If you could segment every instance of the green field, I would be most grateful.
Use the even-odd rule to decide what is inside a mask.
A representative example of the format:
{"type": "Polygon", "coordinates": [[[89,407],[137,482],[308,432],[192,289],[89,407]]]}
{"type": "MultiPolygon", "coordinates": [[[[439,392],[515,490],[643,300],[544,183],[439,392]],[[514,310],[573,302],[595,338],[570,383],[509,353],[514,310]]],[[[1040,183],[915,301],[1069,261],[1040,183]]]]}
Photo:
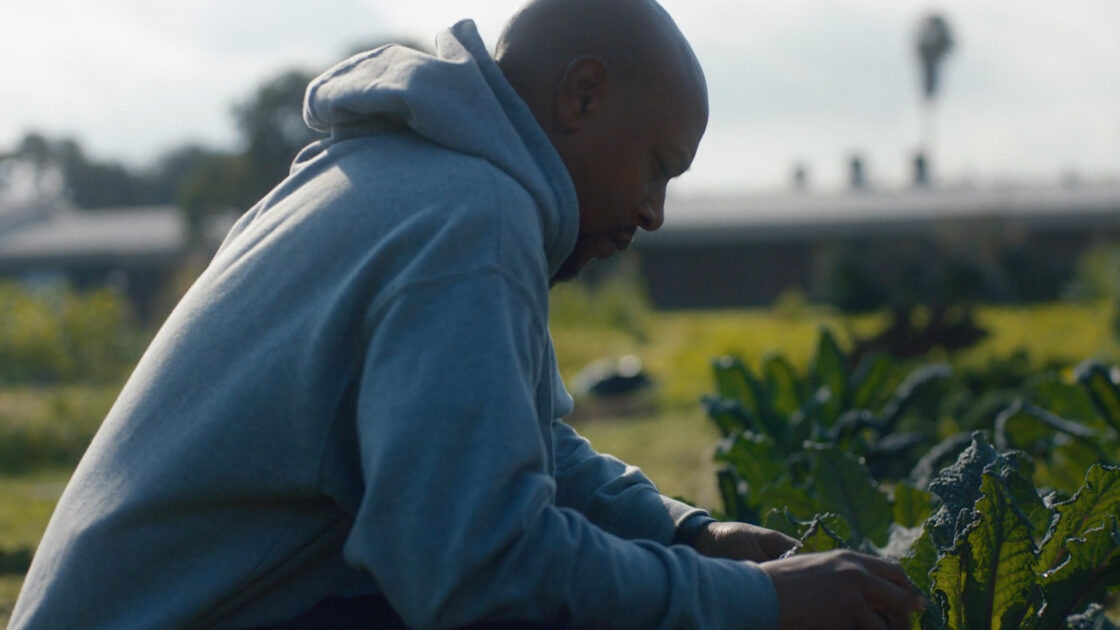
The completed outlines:
{"type": "MultiPolygon", "coordinates": [[[[883,318],[876,316],[850,317],[794,303],[767,310],[735,310],[712,312],[654,312],[639,306],[625,292],[612,298],[586,294],[582,288],[556,289],[552,328],[561,369],[569,384],[584,365],[598,358],[637,354],[657,386],[649,395],[619,403],[578,398],[572,422],[600,450],[641,467],[667,495],[681,496],[704,507],[719,508],[711,452],[719,435],[698,406],[699,397],[713,390],[709,364],[714,356],[732,353],[757,366],[768,353],[783,352],[795,365],[804,366],[813,352],[821,325],[832,329],[843,346],[855,336],[868,336],[883,325],[883,318]]],[[[34,548],[73,465],[115,396],[119,384],[0,387],[0,527],[0,550],[9,556],[34,548]]],[[[960,364],[983,363],[991,357],[1005,357],[1022,348],[1038,364],[1055,360],[1071,364],[1090,356],[1114,364],[1120,352],[1110,327],[1114,308],[1105,304],[1058,304],[1041,306],[984,308],[977,312],[978,323],[989,330],[990,336],[976,347],[951,358],[960,364]]],[[[21,580],[19,573],[0,573],[0,621],[6,621],[21,580]]]]}
{"type": "MultiPolygon", "coordinates": [[[[637,354],[660,387],[654,395],[655,408],[624,417],[595,417],[600,404],[589,400],[578,400],[573,424],[602,452],[607,452],[642,468],[669,496],[684,496],[703,507],[717,507],[714,469],[709,457],[719,434],[698,406],[699,397],[712,391],[711,358],[734,353],[756,367],[768,353],[780,352],[801,368],[814,351],[820,326],[829,326],[845,344],[853,334],[866,336],[883,324],[879,317],[842,318],[828,312],[806,308],[792,314],[767,310],[649,313],[645,339],[614,330],[552,325],[562,371],[569,383],[582,366],[601,355],[637,354]]],[[[1043,306],[985,308],[977,313],[978,323],[991,333],[982,343],[952,358],[961,364],[981,364],[992,357],[1006,357],[1021,349],[1038,365],[1053,361],[1072,364],[1089,357],[1115,363],[1120,350],[1110,331],[1111,306],[1056,304],[1043,306]]]]}

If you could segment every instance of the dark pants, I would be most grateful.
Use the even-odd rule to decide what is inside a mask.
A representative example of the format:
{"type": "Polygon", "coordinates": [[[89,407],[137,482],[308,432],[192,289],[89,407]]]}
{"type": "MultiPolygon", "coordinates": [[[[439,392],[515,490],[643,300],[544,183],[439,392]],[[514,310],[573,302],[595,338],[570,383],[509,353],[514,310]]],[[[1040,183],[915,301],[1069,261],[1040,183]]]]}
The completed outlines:
{"type": "MultiPolygon", "coordinates": [[[[378,595],[347,598],[332,598],[325,600],[297,618],[281,624],[257,630],[409,630],[405,624],[382,596],[378,595]]],[[[565,625],[509,621],[471,625],[460,630],[575,630],[565,625]]]]}

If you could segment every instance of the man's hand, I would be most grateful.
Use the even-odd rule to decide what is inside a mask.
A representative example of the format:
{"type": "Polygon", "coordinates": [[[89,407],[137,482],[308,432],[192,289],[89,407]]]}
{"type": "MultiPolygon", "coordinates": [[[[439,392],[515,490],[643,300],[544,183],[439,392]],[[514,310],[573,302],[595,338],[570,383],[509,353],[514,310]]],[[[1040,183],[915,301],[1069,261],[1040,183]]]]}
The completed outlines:
{"type": "Polygon", "coordinates": [[[760,562],[777,559],[786,551],[798,545],[796,540],[779,532],[749,524],[737,522],[710,522],[694,539],[691,544],[697,551],[706,556],[760,562]]]}
{"type": "Polygon", "coordinates": [[[809,554],[768,562],[760,565],[770,577],[777,592],[780,615],[779,630],[795,630],[825,628],[861,630],[909,630],[911,614],[922,609],[923,599],[897,562],[845,550],[809,554]]]}

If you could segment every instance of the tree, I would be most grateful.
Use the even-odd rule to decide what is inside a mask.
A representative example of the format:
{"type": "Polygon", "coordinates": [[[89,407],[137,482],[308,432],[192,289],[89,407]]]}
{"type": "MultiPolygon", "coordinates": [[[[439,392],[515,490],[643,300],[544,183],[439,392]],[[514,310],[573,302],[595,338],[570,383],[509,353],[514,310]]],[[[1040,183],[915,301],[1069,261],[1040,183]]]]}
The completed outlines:
{"type": "MultiPolygon", "coordinates": [[[[302,148],[323,136],[307,127],[303,119],[304,96],[307,86],[317,74],[300,68],[289,68],[267,79],[258,86],[250,97],[234,107],[235,120],[242,137],[242,144],[246,161],[247,197],[254,199],[261,197],[288,174],[291,162],[302,148]]],[[[423,51],[427,50],[410,39],[397,40],[374,40],[351,48],[349,56],[379,47],[390,41],[423,51]]]]}
{"type": "Polygon", "coordinates": [[[206,152],[181,180],[177,190],[176,202],[185,215],[192,245],[204,246],[204,229],[208,217],[227,211],[241,212],[255,200],[245,184],[252,179],[249,173],[251,167],[245,155],[220,152],[206,152]]]}
{"type": "Polygon", "coordinates": [[[301,69],[289,69],[267,80],[259,86],[249,100],[236,106],[234,112],[238,128],[242,135],[247,170],[245,183],[249,197],[254,199],[262,196],[287,175],[291,162],[300,149],[322,136],[305,125],[302,114],[304,93],[308,84],[315,76],[301,69]]]}
{"type": "Polygon", "coordinates": [[[83,209],[130,206],[156,202],[147,179],[114,162],[101,162],[90,160],[78,142],[70,138],[53,140],[34,132],[28,132],[21,140],[14,151],[0,158],[5,162],[22,164],[21,171],[31,171],[33,178],[40,180],[60,175],[62,195],[66,200],[83,209]]]}

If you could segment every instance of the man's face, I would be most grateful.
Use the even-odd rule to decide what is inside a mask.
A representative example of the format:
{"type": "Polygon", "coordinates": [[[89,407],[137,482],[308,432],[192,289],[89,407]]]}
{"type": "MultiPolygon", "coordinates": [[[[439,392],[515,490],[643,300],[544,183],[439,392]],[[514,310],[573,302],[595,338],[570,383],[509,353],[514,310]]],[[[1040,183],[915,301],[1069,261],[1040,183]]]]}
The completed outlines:
{"type": "Polygon", "coordinates": [[[592,258],[605,259],[628,246],[639,228],[652,232],[663,224],[666,191],[669,181],[687,170],[693,159],[707,122],[707,100],[682,95],[672,85],[660,84],[638,91],[615,90],[610,99],[605,99],[591,124],[561,150],[576,188],[580,210],[579,234],[574,249],[552,279],[553,283],[573,278],[592,258]]]}

